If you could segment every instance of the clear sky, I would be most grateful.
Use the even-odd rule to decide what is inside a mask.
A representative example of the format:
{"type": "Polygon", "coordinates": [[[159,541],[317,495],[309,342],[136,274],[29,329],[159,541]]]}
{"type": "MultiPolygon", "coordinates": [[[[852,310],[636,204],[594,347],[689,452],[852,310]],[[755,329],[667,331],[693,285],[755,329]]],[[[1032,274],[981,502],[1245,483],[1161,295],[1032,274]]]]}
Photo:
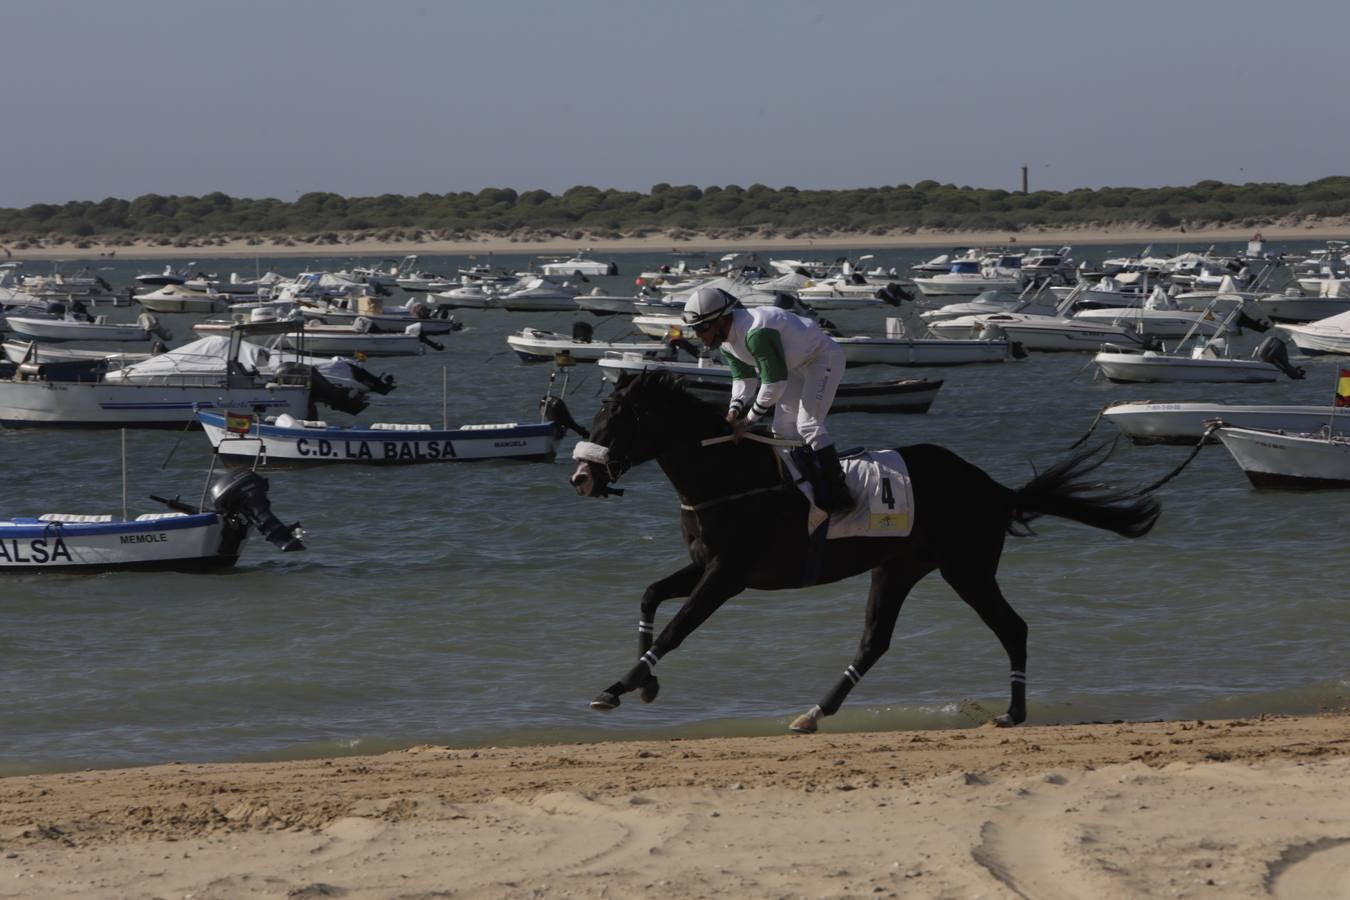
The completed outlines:
{"type": "Polygon", "coordinates": [[[355,195],[438,193],[498,187],[560,191],[577,184],[645,191],[655,183],[821,188],[867,187],[925,180],[1015,190],[1025,163],[1032,189],[1191,184],[1199,180],[1304,182],[1350,171],[1349,0],[1170,0],[949,0],[917,3],[900,0],[664,0],[379,0],[5,0],[0,72],[4,93],[0,207],[158,194],[293,198],[310,190],[355,195]]]}

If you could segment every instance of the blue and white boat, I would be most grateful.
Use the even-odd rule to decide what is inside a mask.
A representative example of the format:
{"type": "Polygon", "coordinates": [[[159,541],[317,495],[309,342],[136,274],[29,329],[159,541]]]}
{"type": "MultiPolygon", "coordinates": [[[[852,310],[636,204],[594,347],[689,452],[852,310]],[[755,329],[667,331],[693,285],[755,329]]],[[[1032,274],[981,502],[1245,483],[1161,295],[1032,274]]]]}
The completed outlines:
{"type": "Polygon", "coordinates": [[[209,490],[213,508],[197,508],[177,499],[152,498],[169,505],[169,511],[144,514],[132,519],[116,519],[111,515],[47,513],[37,516],[0,519],[0,574],[54,571],[97,572],[122,569],[189,571],[203,571],[234,566],[251,525],[283,551],[304,550],[298,524],[284,525],[272,514],[267,498],[267,480],[245,468],[223,473],[209,490]]]}
{"type": "Polygon", "coordinates": [[[508,423],[467,425],[457,428],[436,428],[428,424],[381,423],[345,426],[320,421],[298,419],[288,414],[259,418],[245,413],[235,416],[200,409],[196,417],[219,455],[258,466],[294,465],[316,463],[351,463],[371,465],[397,465],[507,458],[525,460],[552,461],[565,429],[552,421],[529,424],[508,423]]]}

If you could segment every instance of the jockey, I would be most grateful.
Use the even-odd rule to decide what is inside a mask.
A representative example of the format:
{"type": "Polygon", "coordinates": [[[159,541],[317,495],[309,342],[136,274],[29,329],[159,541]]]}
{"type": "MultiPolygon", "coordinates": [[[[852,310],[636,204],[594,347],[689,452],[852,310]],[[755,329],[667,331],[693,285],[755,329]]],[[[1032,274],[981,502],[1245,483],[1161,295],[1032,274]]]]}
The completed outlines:
{"type": "Polygon", "coordinates": [[[823,423],[846,367],[842,348],[817,325],[774,305],[745,309],[733,295],[714,287],[697,288],[686,303],[683,320],[709,349],[719,348],[731,369],[733,384],[727,419],[738,439],[758,420],[773,412],[772,429],[779,438],[800,440],[813,451],[821,478],[812,480],[816,488],[816,504],[830,514],[849,512],[853,506],[833,440],[823,423]]]}

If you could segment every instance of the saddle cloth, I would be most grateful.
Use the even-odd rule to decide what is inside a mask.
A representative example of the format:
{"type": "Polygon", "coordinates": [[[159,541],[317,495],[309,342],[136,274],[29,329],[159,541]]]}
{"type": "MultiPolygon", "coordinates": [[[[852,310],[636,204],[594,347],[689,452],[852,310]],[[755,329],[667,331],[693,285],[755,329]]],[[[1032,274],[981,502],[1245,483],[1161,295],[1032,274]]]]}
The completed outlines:
{"type": "Polygon", "coordinates": [[[828,519],[827,540],[854,537],[906,537],[912,529],[913,507],[912,483],[902,457],[895,450],[869,451],[841,460],[848,487],[857,504],[852,511],[832,518],[815,505],[812,486],[801,474],[786,450],[779,450],[782,461],[799,488],[811,503],[807,524],[808,532],[812,534],[828,519]]]}

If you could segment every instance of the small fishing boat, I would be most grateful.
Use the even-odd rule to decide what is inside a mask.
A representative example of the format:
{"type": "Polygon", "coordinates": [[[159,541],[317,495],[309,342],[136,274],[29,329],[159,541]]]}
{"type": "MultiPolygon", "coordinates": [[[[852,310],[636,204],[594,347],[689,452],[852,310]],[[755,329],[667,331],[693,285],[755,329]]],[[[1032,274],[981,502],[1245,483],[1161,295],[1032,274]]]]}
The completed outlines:
{"type": "Polygon", "coordinates": [[[631,341],[593,341],[590,324],[583,322],[576,322],[570,335],[528,327],[524,328],[518,333],[507,336],[506,342],[523,362],[552,362],[559,356],[567,356],[578,362],[594,362],[609,353],[626,353],[658,355],[673,359],[677,353],[669,345],[650,339],[631,341]]]}
{"type": "Polygon", "coordinates": [[[235,297],[230,294],[215,291],[195,290],[183,284],[169,284],[150,292],[134,295],[133,299],[147,311],[161,313],[189,313],[204,314],[217,313],[226,310],[235,297]]]}
{"type": "Polygon", "coordinates": [[[210,508],[190,505],[176,498],[150,497],[167,505],[170,510],[117,519],[110,514],[48,514],[0,519],[0,574],[58,571],[97,572],[128,569],[145,570],[201,571],[234,566],[251,525],[282,551],[304,550],[299,524],[283,525],[271,511],[267,496],[268,481],[250,470],[224,471],[209,488],[210,508]]]}
{"type": "Polygon", "coordinates": [[[1234,404],[1217,402],[1122,401],[1106,406],[1099,415],[1137,444],[1194,444],[1204,435],[1209,421],[1219,419],[1238,427],[1271,429],[1299,433],[1315,431],[1327,422],[1334,410],[1329,406],[1305,405],[1234,404]]]}
{"type": "Polygon", "coordinates": [[[505,423],[464,425],[457,428],[436,428],[429,424],[382,423],[342,426],[311,420],[300,420],[286,414],[259,419],[246,413],[239,414],[198,411],[198,420],[218,455],[263,466],[321,463],[351,463],[371,465],[391,465],[495,459],[552,461],[564,432],[562,425],[548,421],[533,424],[505,423]]]}
{"type": "Polygon", "coordinates": [[[1264,339],[1248,360],[1228,355],[1228,343],[1220,332],[1214,332],[1202,343],[1186,349],[1167,352],[1151,350],[1137,352],[1126,349],[1108,348],[1097,353],[1092,360],[1102,375],[1115,383],[1170,382],[1243,383],[1266,383],[1276,381],[1282,373],[1295,380],[1304,378],[1304,370],[1291,364],[1283,341],[1272,335],[1264,339]]]}
{"type": "MultiPolygon", "coordinates": [[[[1334,417],[1316,433],[1292,433],[1279,430],[1238,427],[1221,421],[1214,433],[1246,475],[1253,486],[1304,489],[1333,488],[1350,488],[1350,435],[1333,430],[1334,417]]],[[[1350,416],[1344,416],[1346,423],[1350,427],[1350,416]]]]}
{"type": "Polygon", "coordinates": [[[109,323],[103,315],[93,318],[64,317],[56,318],[16,316],[11,314],[7,318],[10,328],[18,338],[49,343],[79,341],[125,342],[149,341],[156,338],[167,341],[172,339],[172,333],[162,325],[152,313],[141,313],[135,323],[109,323]]]}
{"type": "MultiPolygon", "coordinates": [[[[925,379],[904,379],[891,381],[861,382],[844,382],[838,388],[831,412],[875,412],[926,413],[944,382],[925,379]]],[[[710,400],[725,402],[729,396],[732,380],[730,368],[713,362],[705,357],[693,362],[654,359],[637,354],[612,354],[597,360],[606,381],[616,382],[623,374],[659,370],[681,376],[685,385],[691,392],[710,400]]]]}
{"type": "Polygon", "coordinates": [[[620,274],[616,262],[593,259],[585,254],[591,251],[587,247],[569,258],[547,257],[540,269],[545,275],[566,276],[612,276],[620,274]]]}

